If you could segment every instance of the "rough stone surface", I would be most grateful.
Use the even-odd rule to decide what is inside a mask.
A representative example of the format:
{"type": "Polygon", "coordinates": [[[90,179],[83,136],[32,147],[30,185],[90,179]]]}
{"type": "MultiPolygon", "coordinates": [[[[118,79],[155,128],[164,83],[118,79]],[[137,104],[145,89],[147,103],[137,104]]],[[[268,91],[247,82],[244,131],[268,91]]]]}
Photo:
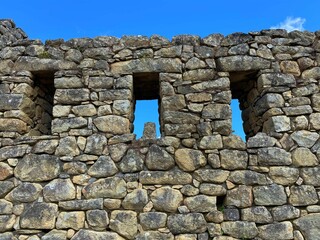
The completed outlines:
{"type": "Polygon", "coordinates": [[[181,169],[185,171],[193,171],[206,164],[206,159],[204,155],[203,155],[201,151],[189,149],[179,149],[175,152],[175,156],[176,162],[181,169]]]}
{"type": "Polygon", "coordinates": [[[155,209],[159,211],[172,212],[176,212],[177,209],[183,200],[183,197],[181,193],[177,190],[173,189],[169,187],[162,187],[152,192],[151,196],[151,200],[153,203],[155,209]]]}
{"type": "Polygon", "coordinates": [[[193,233],[200,233],[205,232],[207,228],[206,226],[206,222],[202,214],[198,213],[190,213],[188,214],[178,214],[170,215],[168,218],[168,227],[170,231],[174,234],[193,233]]]}

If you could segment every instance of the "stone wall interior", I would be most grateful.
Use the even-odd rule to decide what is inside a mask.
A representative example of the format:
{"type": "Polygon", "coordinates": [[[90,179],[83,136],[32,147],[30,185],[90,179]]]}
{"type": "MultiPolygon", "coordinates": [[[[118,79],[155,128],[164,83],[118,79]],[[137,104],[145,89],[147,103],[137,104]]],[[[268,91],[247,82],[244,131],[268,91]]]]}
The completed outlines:
{"type": "Polygon", "coordinates": [[[255,239],[270,240],[320,240],[320,136],[320,32],[269,30],[227,35],[213,34],[203,38],[190,35],[179,35],[170,40],[157,35],[149,37],[140,36],[106,37],[47,40],[44,44],[39,40],[32,40],[10,20],[0,20],[0,239],[36,240],[127,239],[150,240],[209,240],[255,239]],[[161,137],[156,138],[154,123],[146,123],[143,137],[136,139],[133,129],[135,102],[140,100],[158,99],[161,137]],[[246,142],[232,132],[230,99],[239,99],[246,142]]]}

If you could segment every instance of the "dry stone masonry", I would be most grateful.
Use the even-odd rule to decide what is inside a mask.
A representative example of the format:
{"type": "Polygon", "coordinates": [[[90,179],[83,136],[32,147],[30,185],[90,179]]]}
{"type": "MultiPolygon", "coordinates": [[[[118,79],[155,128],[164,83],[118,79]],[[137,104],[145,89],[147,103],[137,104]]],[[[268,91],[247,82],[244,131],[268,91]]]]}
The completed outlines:
{"type": "Polygon", "coordinates": [[[256,239],[267,240],[320,240],[320,207],[319,203],[320,183],[320,94],[319,90],[320,72],[320,32],[308,32],[273,30],[227,35],[213,34],[204,38],[188,35],[175,36],[171,41],[158,35],[148,37],[138,36],[82,38],[65,41],[61,39],[45,41],[31,40],[11,20],[0,20],[0,239],[39,240],[121,239],[208,240],[256,239]],[[142,99],[158,99],[161,130],[161,138],[156,138],[153,123],[147,123],[142,139],[136,139],[133,129],[135,102],[142,99]],[[239,99],[246,142],[232,132],[230,103],[232,98],[239,99]]]}

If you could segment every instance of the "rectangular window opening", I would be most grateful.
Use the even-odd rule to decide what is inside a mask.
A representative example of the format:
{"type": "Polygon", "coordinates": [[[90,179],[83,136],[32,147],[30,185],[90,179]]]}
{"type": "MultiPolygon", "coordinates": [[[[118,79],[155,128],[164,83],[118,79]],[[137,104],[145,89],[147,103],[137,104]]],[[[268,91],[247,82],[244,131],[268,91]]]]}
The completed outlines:
{"type": "Polygon", "coordinates": [[[159,122],[160,118],[160,98],[159,94],[160,90],[159,77],[159,73],[134,73],[133,76],[133,88],[135,103],[134,120],[133,124],[134,132],[138,139],[142,137],[149,138],[160,137],[160,126],[159,122]],[[144,133],[144,127],[146,122],[151,122],[155,124],[155,133],[151,123],[147,126],[144,133]]]}
{"type": "Polygon", "coordinates": [[[36,94],[34,101],[36,106],[35,107],[35,112],[33,120],[34,124],[32,131],[32,135],[51,135],[51,123],[53,118],[52,114],[53,106],[53,101],[55,92],[54,81],[54,72],[48,71],[44,71],[42,72],[33,72],[34,78],[34,87],[36,94]]]}

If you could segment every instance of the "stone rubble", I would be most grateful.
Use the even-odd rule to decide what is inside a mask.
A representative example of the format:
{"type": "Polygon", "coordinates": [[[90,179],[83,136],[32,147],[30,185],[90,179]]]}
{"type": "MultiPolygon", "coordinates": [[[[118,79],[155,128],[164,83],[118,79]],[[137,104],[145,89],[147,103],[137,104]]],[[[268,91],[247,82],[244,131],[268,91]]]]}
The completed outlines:
{"type": "Polygon", "coordinates": [[[170,41],[158,35],[145,36],[103,37],[45,41],[32,40],[10,20],[0,20],[0,239],[32,240],[101,239],[160,239],[177,240],[290,239],[309,240],[320,239],[320,209],[319,204],[320,188],[320,32],[288,32],[279,29],[227,35],[213,34],[203,38],[189,35],[177,35],[170,41]],[[138,140],[133,132],[134,111],[136,99],[158,99],[161,137],[156,137],[153,123],[146,123],[143,137],[138,140]],[[239,100],[246,142],[232,132],[230,103],[232,98],[239,100]]]}

